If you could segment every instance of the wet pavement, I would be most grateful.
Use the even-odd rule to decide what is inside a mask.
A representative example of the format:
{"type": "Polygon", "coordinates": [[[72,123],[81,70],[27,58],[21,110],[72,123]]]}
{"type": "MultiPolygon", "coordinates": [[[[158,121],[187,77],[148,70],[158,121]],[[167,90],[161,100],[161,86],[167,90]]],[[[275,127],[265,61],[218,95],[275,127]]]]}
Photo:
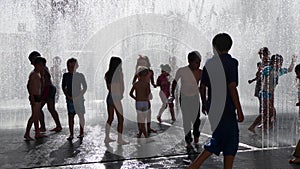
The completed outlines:
{"type": "MultiPolygon", "coordinates": [[[[199,143],[195,145],[193,150],[186,150],[182,131],[180,113],[177,117],[178,120],[174,123],[169,120],[170,116],[166,111],[163,116],[163,123],[159,124],[154,118],[151,126],[159,131],[150,135],[154,142],[148,143],[144,139],[138,140],[135,138],[137,130],[137,124],[130,119],[126,119],[124,125],[124,138],[131,143],[121,146],[114,142],[108,144],[104,144],[104,126],[106,118],[105,113],[86,114],[85,138],[81,139],[75,138],[71,141],[66,140],[69,134],[67,122],[66,114],[60,113],[61,121],[63,125],[63,130],[58,133],[47,131],[46,134],[48,137],[34,141],[27,142],[23,141],[23,137],[26,121],[29,116],[29,109],[19,109],[15,110],[1,110],[1,120],[2,128],[0,128],[0,168],[105,168],[109,169],[118,168],[186,168],[191,159],[192,160],[203,150],[202,147],[209,138],[211,133],[207,122],[206,117],[202,116],[202,131],[199,143]],[[18,127],[3,127],[7,120],[14,121],[19,121],[18,127]],[[8,112],[15,115],[13,116],[5,117],[8,112]]],[[[299,138],[298,131],[299,121],[294,113],[278,113],[276,126],[269,130],[264,134],[257,128],[257,134],[252,134],[246,130],[255,117],[254,115],[247,115],[244,122],[240,124],[240,143],[239,150],[234,162],[234,168],[253,169],[251,168],[266,169],[279,169],[300,168],[300,166],[288,164],[288,160],[291,156],[295,145],[299,138]]],[[[223,168],[223,155],[217,156],[213,155],[203,164],[203,168],[216,169],[223,168]]],[[[116,128],[117,119],[115,118],[112,126],[111,137],[116,140],[117,136],[116,128]]],[[[53,121],[46,110],[45,110],[48,129],[54,126],[53,121]]],[[[75,120],[75,136],[79,134],[78,127],[78,120],[75,120]]],[[[64,112],[65,108],[58,108],[58,112],[64,112]]],[[[34,132],[30,133],[33,137],[34,132]]],[[[155,112],[152,116],[155,118],[155,112]]]]}

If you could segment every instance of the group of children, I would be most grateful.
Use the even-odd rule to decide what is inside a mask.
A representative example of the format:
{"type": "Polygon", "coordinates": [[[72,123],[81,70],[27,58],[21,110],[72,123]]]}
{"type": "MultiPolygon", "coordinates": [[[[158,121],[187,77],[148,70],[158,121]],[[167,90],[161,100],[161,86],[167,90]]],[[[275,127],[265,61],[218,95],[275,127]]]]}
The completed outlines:
{"type": "MultiPolygon", "coordinates": [[[[42,110],[43,106],[47,104],[48,109],[54,120],[56,124],[56,127],[49,131],[60,132],[62,129],[58,114],[55,108],[56,87],[52,84],[51,75],[46,65],[46,59],[42,57],[38,51],[34,51],[29,54],[29,59],[31,63],[34,67],[34,70],[30,73],[29,78],[27,85],[32,114],[27,123],[26,130],[24,136],[25,141],[29,141],[34,140],[30,135],[30,131],[32,124],[34,124],[35,132],[35,138],[38,139],[47,136],[43,134],[46,130],[44,119],[44,114],[42,110]],[[39,128],[39,122],[42,125],[39,128]]],[[[76,113],[79,117],[80,123],[80,133],[78,138],[82,138],[84,135],[84,122],[85,124],[84,115],[85,111],[84,102],[84,98],[83,96],[86,91],[87,87],[84,75],[75,71],[78,67],[77,59],[72,58],[67,61],[67,66],[68,72],[63,74],[62,84],[62,88],[64,93],[66,97],[68,113],[69,128],[70,134],[67,140],[72,140],[74,136],[74,117],[76,113]]]]}
{"type": "MultiPolygon", "coordinates": [[[[224,106],[218,117],[217,124],[213,130],[212,137],[204,146],[204,151],[187,167],[190,169],[195,168],[199,168],[202,164],[210,155],[214,154],[218,155],[223,151],[224,159],[224,168],[232,168],[234,158],[238,150],[239,138],[239,131],[238,122],[244,121],[244,116],[240,102],[237,88],[238,84],[238,61],[228,53],[232,46],[233,41],[229,35],[225,33],[220,33],[215,36],[212,41],[214,56],[206,62],[203,70],[200,69],[201,57],[199,52],[193,51],[188,54],[188,65],[180,68],[176,72],[174,79],[171,84],[170,75],[171,69],[169,65],[161,65],[161,73],[154,84],[154,72],[150,69],[151,65],[147,56],[140,56],[137,60],[136,70],[129,95],[135,100],[135,105],[137,116],[138,129],[137,138],[145,137],[147,142],[154,141],[148,137],[150,132],[157,132],[151,126],[151,99],[153,98],[150,85],[161,88],[159,94],[162,104],[156,119],[161,123],[161,116],[164,110],[169,107],[172,120],[176,120],[173,101],[176,97],[175,92],[179,81],[181,82],[179,100],[182,113],[185,142],[189,148],[192,142],[198,143],[200,134],[199,128],[200,124],[200,108],[205,115],[210,115],[211,105],[223,105],[215,96],[219,89],[223,89],[225,102],[224,106]],[[224,74],[224,82],[217,84],[215,80],[220,78],[219,74],[224,74]],[[222,64],[223,69],[216,69],[218,62],[222,64]],[[193,127],[193,140],[191,131],[193,127]],[[201,100],[202,109],[200,105],[200,98],[201,100]]],[[[259,114],[248,130],[255,133],[255,127],[261,123],[263,129],[272,125],[276,119],[276,112],[274,106],[274,92],[280,76],[292,71],[296,57],[293,56],[291,64],[289,68],[282,68],[283,57],[277,54],[271,56],[268,48],[264,47],[259,52],[261,62],[257,64],[258,70],[255,78],[248,83],[257,82],[255,96],[259,98],[260,103],[259,114]]],[[[118,137],[117,141],[119,145],[129,144],[122,137],[124,120],[122,102],[124,91],[124,83],[121,58],[115,56],[110,58],[109,68],[105,75],[105,79],[108,92],[106,100],[107,105],[108,117],[105,128],[105,144],[114,141],[109,135],[115,111],[118,119],[118,137]]],[[[76,59],[72,58],[67,61],[68,72],[63,74],[62,87],[63,91],[66,97],[69,121],[69,125],[70,135],[67,140],[72,140],[74,133],[74,117],[77,113],[80,123],[80,129],[79,138],[84,137],[84,93],[86,92],[87,86],[84,75],[76,71],[78,64],[76,59]]],[[[45,75],[45,66],[46,60],[38,55],[32,62],[35,68],[29,77],[28,86],[29,98],[32,110],[32,115],[28,121],[26,132],[24,136],[25,140],[32,140],[29,134],[32,123],[34,123],[36,135],[36,138],[44,137],[38,126],[39,118],[41,111],[41,104],[45,75]]],[[[297,65],[295,71],[300,80],[300,65],[297,65]]],[[[290,162],[300,162],[298,155],[290,162]]],[[[60,124],[57,124],[56,131],[62,130],[60,124]]],[[[300,106],[300,100],[296,105],[300,106]]]]}
{"type": "Polygon", "coordinates": [[[275,54],[270,57],[271,53],[267,47],[262,47],[258,53],[260,57],[261,61],[257,63],[257,70],[255,78],[248,81],[249,84],[256,81],[255,93],[254,95],[258,98],[259,102],[259,114],[257,117],[248,129],[248,130],[256,134],[255,127],[258,126],[264,130],[272,127],[276,121],[276,110],[274,104],[274,96],[276,87],[279,81],[279,77],[292,71],[294,67],[294,62],[297,60],[295,55],[292,56],[292,61],[289,68],[282,68],[283,61],[283,57],[279,54],[275,54]]]}

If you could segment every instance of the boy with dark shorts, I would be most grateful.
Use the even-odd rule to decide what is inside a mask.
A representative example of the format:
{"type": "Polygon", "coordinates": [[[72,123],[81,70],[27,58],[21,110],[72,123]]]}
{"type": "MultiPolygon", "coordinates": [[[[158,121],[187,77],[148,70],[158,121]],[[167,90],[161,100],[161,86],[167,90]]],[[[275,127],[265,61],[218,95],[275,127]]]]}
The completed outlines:
{"type": "Polygon", "coordinates": [[[67,66],[68,72],[63,74],[62,84],[62,88],[65,96],[66,96],[67,107],[68,113],[68,118],[69,128],[70,134],[67,140],[71,141],[73,139],[74,135],[74,118],[76,114],[78,115],[79,119],[80,129],[80,133],[78,136],[81,140],[84,136],[84,130],[85,120],[84,116],[85,112],[84,99],[83,95],[84,95],[87,89],[87,86],[85,78],[83,74],[81,73],[76,72],[77,67],[78,69],[78,64],[76,59],[74,58],[70,58],[67,62],[67,66]]]}
{"type": "Polygon", "coordinates": [[[25,131],[24,137],[25,141],[30,141],[34,139],[30,137],[30,130],[32,126],[32,124],[34,124],[35,130],[35,138],[37,139],[45,136],[40,133],[39,126],[39,122],[38,120],[41,113],[41,104],[42,84],[41,80],[42,78],[42,74],[44,70],[45,64],[45,59],[40,57],[36,57],[32,62],[33,66],[34,64],[35,69],[30,73],[29,78],[27,85],[27,87],[29,95],[29,99],[31,107],[32,112],[31,116],[28,121],[26,128],[26,133],[25,131]]]}
{"type": "MultiPolygon", "coordinates": [[[[211,103],[212,95],[214,98],[215,93],[218,88],[224,88],[224,99],[225,103],[223,108],[223,112],[218,112],[218,118],[210,119],[211,120],[215,120],[214,123],[217,122],[216,128],[213,129],[212,137],[208,143],[204,145],[204,150],[195,160],[188,168],[191,169],[196,168],[198,169],[201,165],[210,155],[214,154],[219,155],[222,150],[224,157],[224,168],[231,169],[233,165],[233,161],[238,149],[239,139],[239,135],[238,122],[242,122],[244,119],[244,117],[240,103],[237,89],[238,81],[238,61],[232,57],[228,52],[232,45],[232,39],[227,33],[221,33],[216,35],[213,39],[212,43],[214,50],[215,56],[211,59],[208,60],[203,70],[203,74],[201,80],[200,91],[202,103],[202,109],[203,113],[207,112],[212,113],[214,112],[208,112],[214,108],[209,106],[217,103],[211,103]],[[217,69],[217,67],[208,67],[217,58],[220,62],[220,66],[224,65],[223,66],[223,72],[218,72],[215,74],[213,69],[217,69]],[[219,84],[215,84],[215,76],[220,76],[220,73],[225,73],[224,82],[226,86],[225,88],[219,84]],[[206,100],[206,88],[208,88],[208,100],[206,100]],[[238,116],[238,120],[236,117],[236,114],[238,116]],[[237,114],[235,112],[237,110],[237,114]]],[[[223,104],[218,100],[217,106],[223,104]]],[[[222,95],[222,93],[218,93],[218,95],[222,95]]]]}

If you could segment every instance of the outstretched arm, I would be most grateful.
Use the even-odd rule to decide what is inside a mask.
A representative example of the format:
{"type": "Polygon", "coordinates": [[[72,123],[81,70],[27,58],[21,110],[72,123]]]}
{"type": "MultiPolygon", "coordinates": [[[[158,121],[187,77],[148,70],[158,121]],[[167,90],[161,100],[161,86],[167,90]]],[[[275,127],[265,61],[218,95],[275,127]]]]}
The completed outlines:
{"type": "Polygon", "coordinates": [[[297,56],[296,55],[292,55],[292,60],[290,65],[288,69],[288,72],[292,72],[294,68],[294,64],[297,58],[297,56]]]}

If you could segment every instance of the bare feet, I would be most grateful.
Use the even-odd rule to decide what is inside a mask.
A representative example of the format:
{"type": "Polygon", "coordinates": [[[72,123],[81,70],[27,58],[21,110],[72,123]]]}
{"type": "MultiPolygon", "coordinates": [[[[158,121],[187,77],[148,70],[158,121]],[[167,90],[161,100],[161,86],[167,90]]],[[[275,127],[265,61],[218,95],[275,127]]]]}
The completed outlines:
{"type": "Polygon", "coordinates": [[[123,140],[119,140],[116,142],[120,145],[125,145],[130,143],[126,141],[122,139],[123,140]]]}
{"type": "Polygon", "coordinates": [[[157,133],[157,131],[151,128],[149,128],[148,131],[148,133],[157,133]]]}
{"type": "Polygon", "coordinates": [[[68,141],[72,141],[74,137],[73,136],[69,136],[67,139],[68,141]]]}
{"type": "Polygon", "coordinates": [[[159,123],[163,122],[161,121],[161,117],[157,116],[157,119],[159,123]]]}
{"type": "Polygon", "coordinates": [[[85,135],[81,134],[76,137],[82,139],[84,136],[85,135]]]}
{"type": "Polygon", "coordinates": [[[110,138],[105,138],[104,141],[104,143],[108,143],[116,141],[117,140],[114,140],[110,138]]]}
{"type": "Polygon", "coordinates": [[[290,159],[289,162],[291,164],[300,164],[300,158],[293,158],[295,159],[290,159]]]}
{"type": "Polygon", "coordinates": [[[29,136],[25,136],[24,134],[24,141],[33,141],[34,139],[29,136]]]}
{"type": "Polygon", "coordinates": [[[52,129],[49,131],[60,132],[62,129],[62,127],[57,127],[52,129]]]}
{"type": "Polygon", "coordinates": [[[48,136],[41,133],[37,133],[39,134],[35,134],[35,138],[38,139],[43,138],[48,136]]]}

